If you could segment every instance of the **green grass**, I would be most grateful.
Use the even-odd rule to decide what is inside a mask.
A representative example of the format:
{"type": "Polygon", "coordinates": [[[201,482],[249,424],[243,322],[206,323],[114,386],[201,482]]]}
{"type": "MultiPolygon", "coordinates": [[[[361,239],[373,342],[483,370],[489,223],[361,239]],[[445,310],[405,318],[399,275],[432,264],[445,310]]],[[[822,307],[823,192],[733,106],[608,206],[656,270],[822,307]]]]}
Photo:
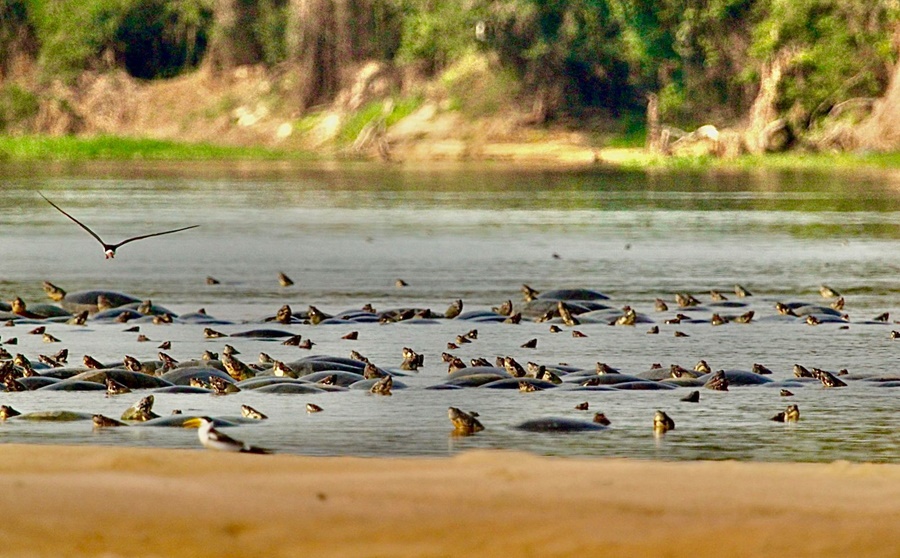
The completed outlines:
{"type": "MultiPolygon", "coordinates": [[[[348,116],[341,128],[337,138],[338,143],[345,145],[353,143],[366,125],[382,116],[385,101],[377,100],[364,105],[357,111],[348,116]]],[[[392,109],[385,119],[385,126],[389,127],[412,113],[421,106],[423,99],[417,95],[394,99],[394,104],[392,109]]]]}
{"type": "Polygon", "coordinates": [[[312,154],[305,152],[276,150],[260,147],[235,147],[207,144],[183,143],[164,140],[127,138],[108,136],[81,138],[70,136],[59,137],[39,136],[0,136],[0,161],[77,161],[110,160],[265,160],[313,158],[312,154]]]}
{"type": "Polygon", "coordinates": [[[365,105],[355,112],[348,116],[342,126],[337,138],[338,142],[342,144],[352,144],[365,126],[379,117],[383,111],[383,101],[374,101],[365,105]]]}
{"type": "MultiPolygon", "coordinates": [[[[679,171],[793,171],[816,172],[851,172],[864,169],[883,170],[900,169],[900,153],[808,153],[794,152],[760,155],[744,155],[730,159],[717,158],[712,156],[684,157],[667,157],[642,151],[638,148],[634,148],[639,155],[623,161],[617,166],[634,170],[679,171]]],[[[604,147],[621,147],[610,142],[604,147]]]]}
{"type": "MultiPolygon", "coordinates": [[[[747,170],[761,169],[778,170],[829,171],[853,170],[863,168],[870,168],[891,169],[900,168],[900,153],[812,153],[788,152],[779,154],[757,155],[745,155],[732,160],[711,158],[701,158],[696,162],[702,167],[747,170]]],[[[686,159],[677,163],[683,166],[692,164],[689,158],[681,158],[686,159]]]]}

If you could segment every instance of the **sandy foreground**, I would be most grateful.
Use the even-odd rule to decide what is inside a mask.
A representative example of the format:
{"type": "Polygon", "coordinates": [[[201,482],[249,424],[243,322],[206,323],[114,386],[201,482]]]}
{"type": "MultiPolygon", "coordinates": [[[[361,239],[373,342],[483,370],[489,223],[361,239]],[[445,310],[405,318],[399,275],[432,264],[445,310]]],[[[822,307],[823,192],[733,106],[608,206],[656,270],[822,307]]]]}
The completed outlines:
{"type": "Polygon", "coordinates": [[[237,455],[198,450],[12,445],[0,445],[0,556],[204,557],[355,556],[405,557],[470,556],[780,556],[900,556],[900,466],[867,464],[787,464],[720,462],[665,462],[612,459],[549,458],[514,452],[480,451],[442,459],[410,459],[237,455]]]}

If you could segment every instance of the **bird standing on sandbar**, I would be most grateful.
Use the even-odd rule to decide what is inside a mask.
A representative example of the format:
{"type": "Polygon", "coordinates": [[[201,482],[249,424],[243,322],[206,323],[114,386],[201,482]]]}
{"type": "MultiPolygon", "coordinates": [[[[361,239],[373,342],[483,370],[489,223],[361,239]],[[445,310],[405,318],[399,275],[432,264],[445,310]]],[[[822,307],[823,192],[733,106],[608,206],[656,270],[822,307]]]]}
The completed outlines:
{"type": "Polygon", "coordinates": [[[123,245],[133,241],[147,238],[157,236],[179,232],[198,227],[200,225],[193,225],[176,229],[136,236],[127,239],[115,244],[109,244],[102,240],[94,231],[51,201],[40,192],[38,192],[41,197],[56,209],[71,220],[78,225],[96,239],[103,246],[106,259],[111,259],[115,257],[115,251],[123,245]]]}
{"type": "Polygon", "coordinates": [[[184,423],[187,425],[191,425],[199,423],[198,433],[198,437],[204,448],[221,451],[262,454],[268,454],[272,453],[270,450],[250,445],[230,437],[214,428],[214,422],[208,417],[199,417],[184,423]]]}

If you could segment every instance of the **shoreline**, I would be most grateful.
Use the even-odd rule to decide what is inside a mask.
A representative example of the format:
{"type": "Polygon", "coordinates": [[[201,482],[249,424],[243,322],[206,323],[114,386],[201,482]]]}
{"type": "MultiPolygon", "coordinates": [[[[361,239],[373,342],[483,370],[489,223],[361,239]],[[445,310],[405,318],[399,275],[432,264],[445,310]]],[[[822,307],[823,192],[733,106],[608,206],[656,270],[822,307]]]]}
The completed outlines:
{"type": "Polygon", "coordinates": [[[217,556],[412,556],[773,556],[895,556],[900,545],[900,465],[828,463],[665,462],[607,458],[591,459],[546,457],[499,450],[470,452],[447,458],[371,458],[225,454],[212,451],[0,444],[0,499],[6,513],[0,528],[4,556],[217,556]]]}
{"type": "Polygon", "coordinates": [[[388,162],[362,157],[349,157],[333,150],[321,152],[257,145],[243,146],[196,143],[125,136],[4,136],[0,133],[0,160],[7,165],[48,164],[52,165],[113,164],[120,163],[153,165],[194,163],[209,164],[231,164],[244,166],[298,164],[344,165],[367,164],[398,168],[409,166],[420,168],[424,164],[434,167],[478,165],[547,171],[576,171],[590,169],[660,172],[696,171],[707,172],[825,171],[834,172],[855,172],[861,170],[893,173],[900,169],[900,152],[834,153],[814,153],[794,152],[764,155],[744,155],[732,158],[694,157],[689,156],[667,157],[647,152],[643,147],[609,147],[557,142],[499,142],[470,145],[463,142],[418,142],[397,151],[396,157],[388,162]]]}

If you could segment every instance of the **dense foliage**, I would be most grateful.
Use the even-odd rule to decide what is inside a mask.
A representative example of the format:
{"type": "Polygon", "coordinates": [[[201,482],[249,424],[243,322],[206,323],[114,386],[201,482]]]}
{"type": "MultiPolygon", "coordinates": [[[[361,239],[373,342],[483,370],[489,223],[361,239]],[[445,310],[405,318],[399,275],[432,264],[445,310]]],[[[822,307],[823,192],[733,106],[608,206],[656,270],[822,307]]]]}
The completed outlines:
{"type": "Polygon", "coordinates": [[[519,85],[508,90],[533,105],[541,118],[601,109],[611,116],[642,112],[649,93],[658,95],[662,114],[667,121],[688,125],[710,120],[732,122],[745,115],[756,95],[766,64],[779,57],[787,61],[776,108],[800,128],[810,128],[827,116],[832,107],[851,98],[876,96],[884,92],[893,62],[900,3],[896,0],[492,0],[178,0],[0,0],[0,82],[6,62],[13,53],[30,47],[45,78],[67,78],[86,70],[121,68],[141,79],[166,78],[194,68],[219,53],[217,65],[256,63],[275,68],[295,64],[320,85],[307,87],[305,105],[328,100],[345,67],[372,57],[435,75],[472,55],[483,56],[497,65],[496,74],[506,81],[512,75],[519,85]]]}

